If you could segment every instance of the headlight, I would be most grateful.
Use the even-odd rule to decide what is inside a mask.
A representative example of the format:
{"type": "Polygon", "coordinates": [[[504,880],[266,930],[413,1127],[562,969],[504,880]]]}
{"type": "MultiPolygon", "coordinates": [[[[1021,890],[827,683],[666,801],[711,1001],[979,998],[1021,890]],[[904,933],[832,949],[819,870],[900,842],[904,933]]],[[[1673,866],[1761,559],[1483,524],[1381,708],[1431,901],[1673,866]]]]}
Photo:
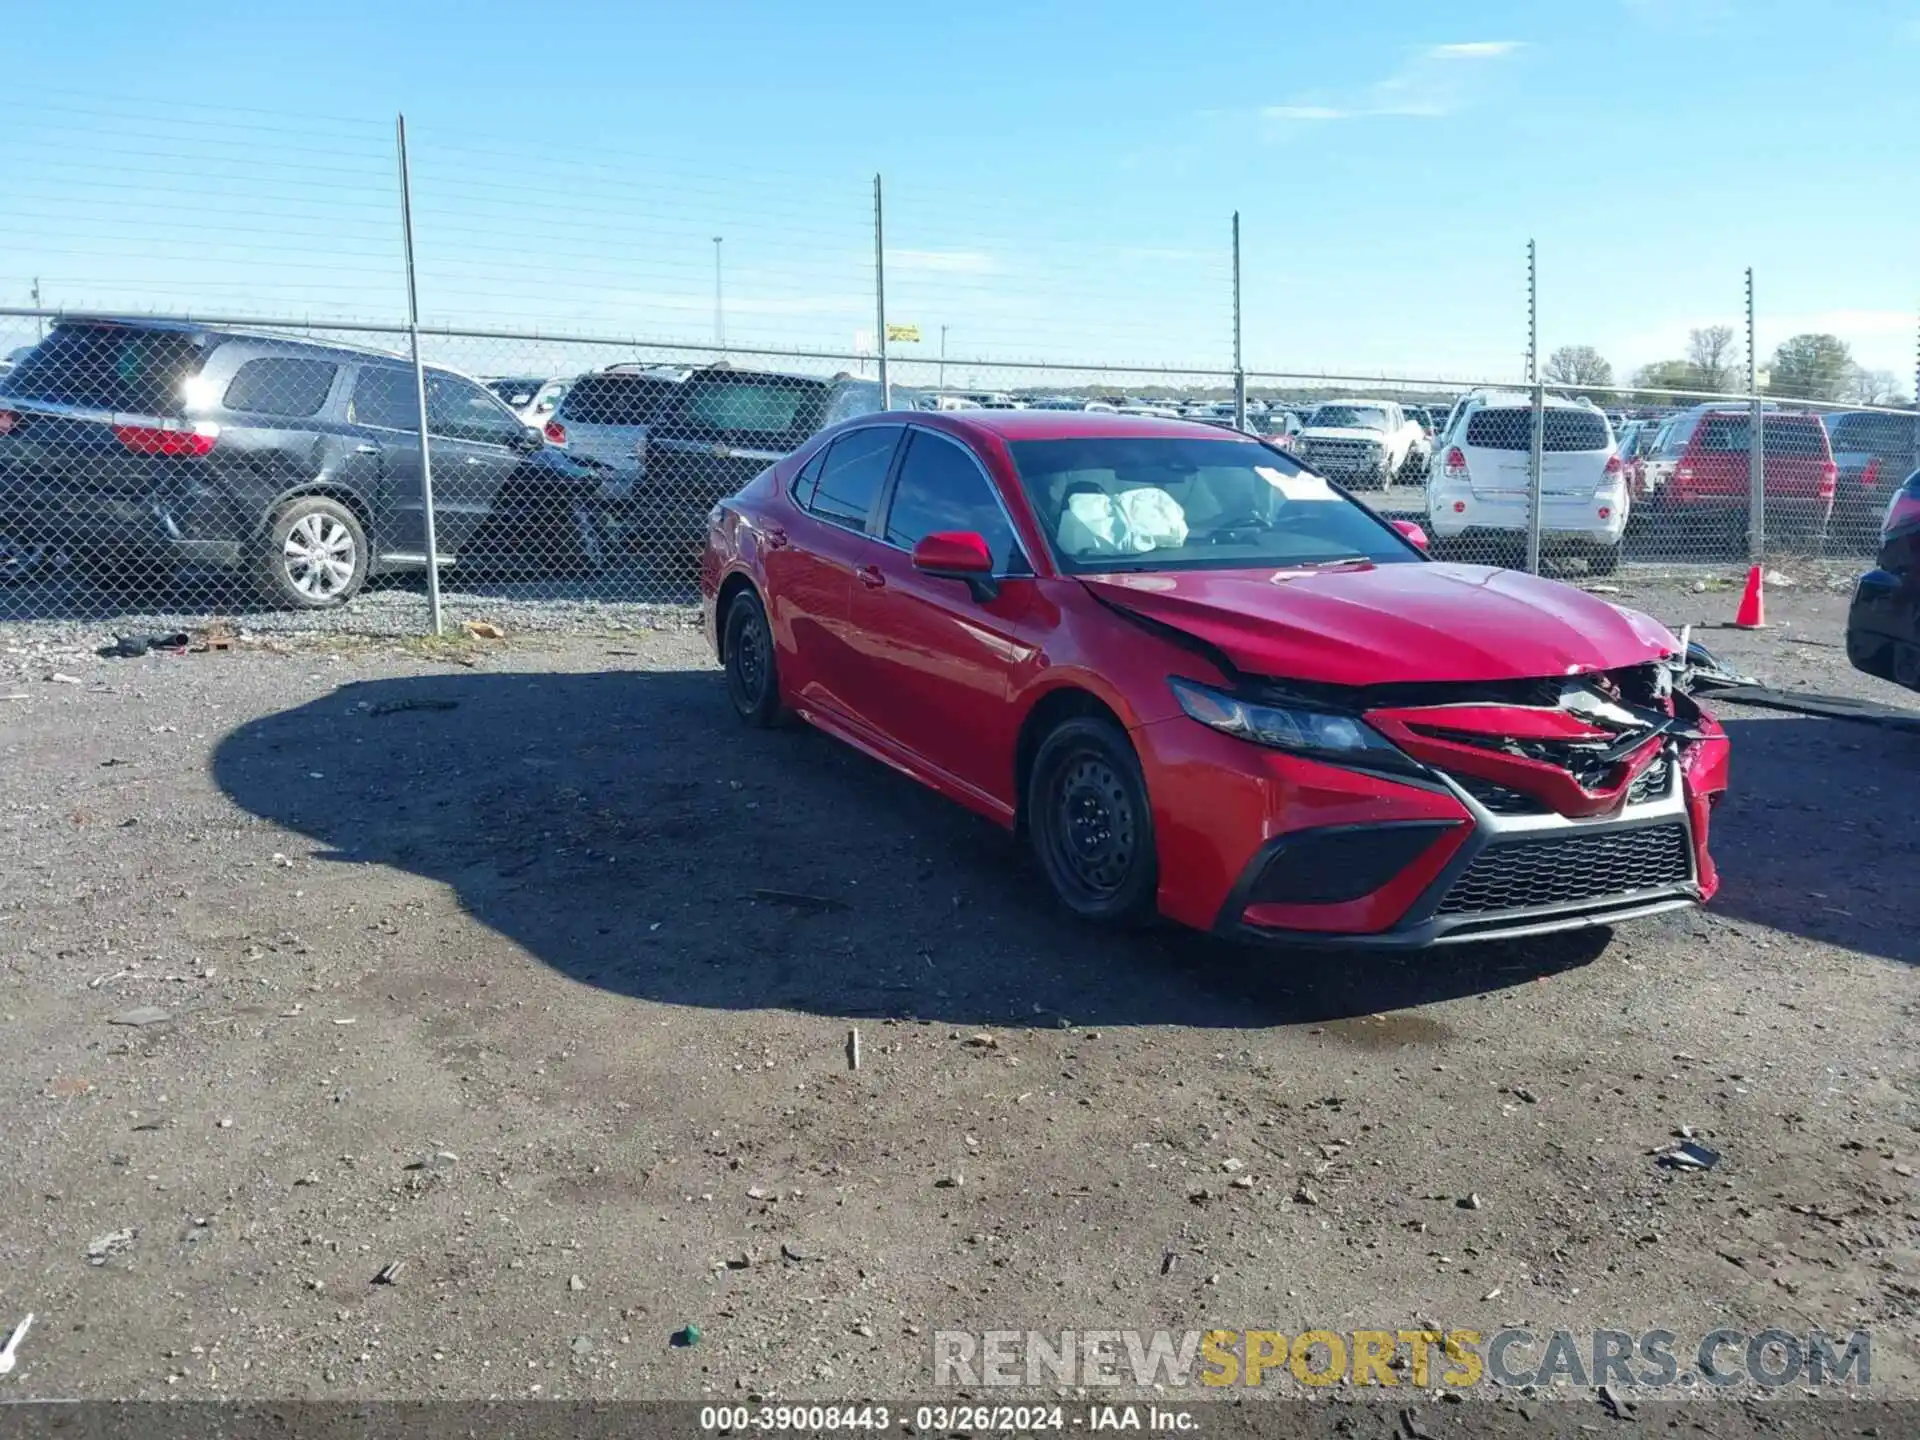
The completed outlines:
{"type": "Polygon", "coordinates": [[[1257,744],[1314,755],[1371,768],[1417,770],[1417,764],[1363,722],[1352,716],[1294,706],[1282,706],[1246,701],[1222,691],[1184,679],[1169,678],[1170,688],[1186,714],[1202,724],[1257,744]]]}

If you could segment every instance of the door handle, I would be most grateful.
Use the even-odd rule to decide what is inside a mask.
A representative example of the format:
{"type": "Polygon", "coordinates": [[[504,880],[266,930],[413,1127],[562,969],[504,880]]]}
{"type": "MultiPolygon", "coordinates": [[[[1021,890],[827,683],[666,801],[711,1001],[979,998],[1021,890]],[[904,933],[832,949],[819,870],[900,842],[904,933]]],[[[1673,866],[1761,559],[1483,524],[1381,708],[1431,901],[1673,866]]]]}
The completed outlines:
{"type": "Polygon", "coordinates": [[[362,455],[376,455],[381,453],[380,446],[369,443],[361,443],[355,446],[355,453],[362,455]]]}
{"type": "Polygon", "coordinates": [[[886,583],[884,575],[877,567],[869,565],[860,567],[855,572],[857,577],[863,585],[870,589],[876,589],[883,588],[886,583]]]}
{"type": "Polygon", "coordinates": [[[469,455],[464,458],[464,464],[471,466],[476,466],[482,463],[479,457],[469,455]]]}
{"type": "Polygon", "coordinates": [[[788,533],[783,528],[774,527],[767,531],[766,539],[769,547],[774,549],[785,548],[789,543],[788,533]]]}

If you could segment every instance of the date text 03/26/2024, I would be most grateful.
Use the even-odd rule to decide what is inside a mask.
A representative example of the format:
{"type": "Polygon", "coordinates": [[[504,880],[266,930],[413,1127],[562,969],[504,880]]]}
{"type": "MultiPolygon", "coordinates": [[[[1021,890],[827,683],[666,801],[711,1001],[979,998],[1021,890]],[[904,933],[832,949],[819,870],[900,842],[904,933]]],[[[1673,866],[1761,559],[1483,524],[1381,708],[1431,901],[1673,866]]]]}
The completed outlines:
{"type": "Polygon", "coordinates": [[[1095,1433],[1132,1431],[1177,1434],[1198,1433],[1199,1423],[1190,1409],[1149,1404],[1097,1404],[1081,1406],[940,1404],[895,1411],[883,1405],[849,1403],[844,1405],[708,1406],[700,1409],[700,1431],[711,1434],[762,1433],[884,1432],[896,1424],[917,1433],[1025,1433],[1079,1431],[1095,1433]]]}

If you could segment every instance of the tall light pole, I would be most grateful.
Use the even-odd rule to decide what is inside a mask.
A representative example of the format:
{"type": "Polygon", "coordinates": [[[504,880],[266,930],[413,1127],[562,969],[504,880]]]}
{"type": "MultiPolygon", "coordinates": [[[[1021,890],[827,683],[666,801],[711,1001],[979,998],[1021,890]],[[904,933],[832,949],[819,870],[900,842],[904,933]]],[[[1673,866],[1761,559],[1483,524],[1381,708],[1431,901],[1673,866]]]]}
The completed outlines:
{"type": "MultiPolygon", "coordinates": [[[[35,276],[33,280],[31,293],[33,306],[36,310],[42,308],[42,297],[39,277],[35,276]]],[[[37,340],[45,340],[45,321],[43,317],[36,317],[37,340]]]]}
{"type": "Polygon", "coordinates": [[[724,354],[726,346],[725,336],[722,280],[722,252],[723,236],[715,235],[712,239],[714,250],[714,325],[715,345],[724,354]]]}
{"type": "Polygon", "coordinates": [[[944,369],[946,361],[947,341],[947,335],[950,328],[949,324],[941,324],[940,329],[940,352],[937,385],[938,390],[944,390],[944,369]]]}

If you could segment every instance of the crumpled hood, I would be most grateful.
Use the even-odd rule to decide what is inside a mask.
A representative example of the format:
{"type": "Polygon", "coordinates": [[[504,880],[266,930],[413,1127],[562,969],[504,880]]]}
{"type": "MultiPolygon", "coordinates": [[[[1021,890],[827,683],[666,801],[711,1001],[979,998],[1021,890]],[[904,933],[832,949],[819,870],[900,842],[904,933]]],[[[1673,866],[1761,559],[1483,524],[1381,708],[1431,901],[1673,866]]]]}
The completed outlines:
{"type": "Polygon", "coordinates": [[[1386,433],[1380,430],[1361,427],[1308,427],[1300,431],[1297,438],[1321,440],[1366,441],[1384,445],[1387,439],[1386,433]]]}
{"type": "Polygon", "coordinates": [[[1207,642],[1246,674],[1340,685],[1521,679],[1591,672],[1650,662],[1678,650],[1677,640],[1657,622],[1566,585],[1508,569],[1439,563],[1397,563],[1316,571],[1257,569],[1168,571],[1080,577],[1097,598],[1207,642]]]}

